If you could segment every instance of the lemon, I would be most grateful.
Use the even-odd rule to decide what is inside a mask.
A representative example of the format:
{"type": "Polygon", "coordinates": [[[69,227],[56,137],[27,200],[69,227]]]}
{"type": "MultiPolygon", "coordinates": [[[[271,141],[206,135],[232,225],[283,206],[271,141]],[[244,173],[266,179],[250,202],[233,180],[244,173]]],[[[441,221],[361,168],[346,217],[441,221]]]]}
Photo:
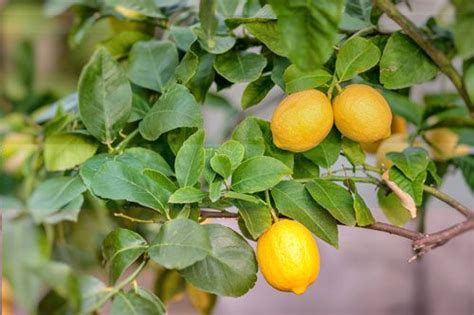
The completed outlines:
{"type": "Polygon", "coordinates": [[[330,131],[333,125],[333,114],[331,104],[327,96],[322,92],[315,90],[306,90],[289,95],[280,103],[273,114],[271,125],[271,129],[273,137],[273,141],[276,146],[282,149],[294,152],[301,152],[306,151],[316,146],[324,140],[330,131]]]}
{"type": "Polygon", "coordinates": [[[320,268],[320,258],[318,248],[315,240],[309,230],[300,223],[286,219],[282,219],[271,226],[259,239],[257,243],[257,258],[261,272],[269,284],[276,289],[287,292],[293,292],[297,294],[303,294],[309,285],[313,283],[317,278],[320,268]]]}
{"type": "Polygon", "coordinates": [[[369,143],[378,141],[388,137],[391,131],[392,112],[389,105],[383,96],[376,90],[368,85],[358,84],[353,84],[345,88],[334,100],[334,120],[337,128],[344,136],[354,141],[369,143]]]}
{"type": "Polygon", "coordinates": [[[430,151],[433,159],[437,161],[444,161],[455,157],[469,154],[470,149],[468,145],[463,144],[459,144],[459,135],[447,128],[436,128],[425,133],[426,137],[430,144],[430,151]]]}
{"type": "MultiPolygon", "coordinates": [[[[406,120],[402,117],[397,115],[393,115],[391,127],[391,134],[407,134],[408,129],[406,120]]],[[[370,143],[361,143],[361,146],[366,152],[371,153],[376,153],[376,152],[382,141],[382,140],[370,143]]]]}
{"type": "Polygon", "coordinates": [[[124,6],[119,5],[118,7],[117,5],[114,9],[123,16],[130,19],[140,19],[144,18],[144,15],[139,12],[132,9],[128,8],[124,6]]]}
{"type": "Polygon", "coordinates": [[[5,315],[9,315],[13,314],[13,301],[12,290],[10,285],[8,281],[4,278],[2,278],[2,309],[1,314],[5,315]]]}

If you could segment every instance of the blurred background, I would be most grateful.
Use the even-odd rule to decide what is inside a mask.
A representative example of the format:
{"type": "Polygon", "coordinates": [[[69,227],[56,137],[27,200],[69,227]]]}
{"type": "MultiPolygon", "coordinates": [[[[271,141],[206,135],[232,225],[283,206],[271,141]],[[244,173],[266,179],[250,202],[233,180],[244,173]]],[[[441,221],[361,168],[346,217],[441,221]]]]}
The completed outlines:
{"type": "MultiPolygon", "coordinates": [[[[391,235],[366,230],[340,227],[340,249],[337,250],[319,241],[322,260],[320,279],[301,296],[278,292],[268,285],[260,276],[255,288],[242,298],[219,298],[214,313],[236,315],[241,314],[263,315],[312,314],[338,315],[353,314],[375,315],[384,314],[409,314],[474,315],[474,235],[468,232],[413,263],[406,263],[412,254],[409,242],[391,235]]],[[[75,91],[80,71],[99,42],[109,37],[111,31],[106,21],[99,22],[87,36],[80,48],[72,49],[68,44],[68,31],[73,20],[67,14],[58,18],[48,18],[43,13],[43,0],[0,0],[0,116],[14,108],[38,116],[37,109],[75,91]]],[[[229,130],[247,115],[256,115],[269,120],[274,107],[283,96],[281,90],[274,89],[259,106],[253,108],[244,114],[240,110],[240,99],[245,86],[237,85],[218,94],[222,97],[209,97],[205,105],[205,124],[209,144],[219,143],[228,136],[229,130]]],[[[453,11],[445,0],[411,0],[411,9],[400,3],[401,10],[413,20],[420,24],[424,23],[429,15],[437,15],[445,20],[452,17],[453,11]]],[[[440,202],[431,199],[426,219],[426,232],[438,230],[460,221],[463,217],[440,202]]],[[[474,207],[474,196],[465,185],[460,173],[449,173],[441,189],[468,206],[474,207]]],[[[420,102],[425,93],[450,91],[454,90],[447,79],[439,78],[434,81],[412,88],[411,98],[420,102]]],[[[170,314],[195,314],[189,302],[178,295],[168,309],[170,314]]],[[[371,186],[360,188],[377,219],[383,220],[371,186]]],[[[14,183],[2,173],[0,177],[0,192],[5,195],[14,183]]],[[[396,25],[384,17],[381,21],[381,27],[390,30],[397,29],[396,25]]],[[[139,283],[154,283],[153,275],[145,274],[139,279],[139,283]]],[[[238,229],[233,221],[223,221],[231,227],[238,229]]],[[[416,229],[416,221],[409,226],[416,229]]]]}

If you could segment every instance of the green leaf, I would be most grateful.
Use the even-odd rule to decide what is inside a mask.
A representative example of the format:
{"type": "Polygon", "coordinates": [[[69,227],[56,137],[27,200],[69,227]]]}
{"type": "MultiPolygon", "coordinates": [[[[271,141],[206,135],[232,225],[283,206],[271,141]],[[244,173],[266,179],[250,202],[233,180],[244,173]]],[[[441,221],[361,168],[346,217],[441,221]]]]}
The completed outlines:
{"type": "Polygon", "coordinates": [[[370,210],[362,198],[357,192],[354,196],[354,207],[357,224],[359,226],[365,226],[370,225],[376,222],[370,211],[370,210]]]}
{"type": "Polygon", "coordinates": [[[199,59],[198,57],[193,51],[189,50],[190,51],[187,51],[185,55],[177,67],[175,71],[176,77],[180,83],[185,84],[196,74],[199,63],[199,59]]]}
{"type": "Polygon", "coordinates": [[[218,179],[214,179],[214,180],[210,182],[209,187],[209,199],[212,201],[210,202],[215,202],[219,200],[221,197],[221,189],[223,185],[224,180],[219,178],[218,179]]]}
{"type": "Polygon", "coordinates": [[[216,0],[204,0],[199,2],[199,18],[201,23],[201,27],[202,31],[206,38],[211,39],[213,38],[217,30],[218,25],[218,21],[215,15],[216,9],[216,0]]]}
{"type": "Polygon", "coordinates": [[[240,1],[238,0],[217,0],[216,7],[217,8],[217,12],[221,14],[226,17],[229,16],[233,16],[238,6],[240,1]]]}
{"type": "Polygon", "coordinates": [[[196,73],[187,84],[187,86],[198,102],[203,102],[205,99],[208,92],[209,88],[214,80],[215,76],[215,72],[213,66],[215,56],[204,51],[198,46],[193,45],[191,49],[197,55],[199,59],[198,66],[196,73]]]}
{"type": "Polygon", "coordinates": [[[423,52],[421,48],[405,35],[398,33],[393,33],[390,37],[385,47],[380,63],[380,82],[388,89],[398,89],[418,84],[430,80],[438,73],[438,69],[428,56],[423,52]]]}
{"type": "Polygon", "coordinates": [[[351,16],[360,20],[370,22],[370,18],[372,10],[372,1],[370,0],[347,0],[345,9],[345,13],[351,16]]]}
{"type": "Polygon", "coordinates": [[[93,177],[90,188],[96,195],[102,198],[114,200],[125,200],[137,203],[143,206],[158,210],[166,211],[167,207],[167,202],[172,192],[163,187],[147,176],[143,176],[142,172],[120,161],[108,161],[100,168],[96,176],[93,177]]]}
{"type": "Polygon", "coordinates": [[[179,49],[184,51],[188,51],[193,43],[197,40],[197,37],[190,27],[186,26],[183,26],[171,25],[169,30],[170,34],[170,39],[174,41],[179,49]]]}
{"type": "Polygon", "coordinates": [[[166,308],[162,301],[153,293],[139,287],[135,289],[135,293],[139,295],[142,298],[153,303],[155,305],[155,309],[153,313],[154,314],[159,315],[164,314],[162,315],[167,314],[166,308]]]}
{"type": "Polygon", "coordinates": [[[422,107],[417,104],[413,102],[407,97],[401,94],[386,90],[382,91],[384,97],[385,97],[391,108],[393,113],[403,117],[417,126],[421,122],[422,114],[422,107]]]}
{"type": "Polygon", "coordinates": [[[472,3],[468,0],[459,0],[451,2],[456,6],[456,16],[454,20],[455,23],[453,28],[454,36],[454,41],[459,54],[463,59],[467,59],[474,56],[474,43],[468,39],[474,24],[474,10],[472,7],[472,3]]]}
{"type": "Polygon", "coordinates": [[[152,169],[145,169],[142,174],[153,180],[156,184],[162,188],[168,193],[171,195],[172,194],[178,189],[177,185],[169,178],[159,171],[152,169]]]}
{"type": "Polygon", "coordinates": [[[236,200],[232,203],[239,209],[239,215],[243,220],[248,231],[254,240],[258,239],[260,236],[262,234],[271,226],[272,220],[269,209],[265,206],[261,204],[240,200],[236,200]]]}
{"type": "Polygon", "coordinates": [[[150,106],[147,101],[146,101],[141,97],[136,94],[133,94],[132,103],[132,111],[130,116],[128,120],[129,123],[139,121],[143,119],[146,115],[150,109],[150,106]]]}
{"type": "Polygon", "coordinates": [[[258,123],[263,134],[265,145],[265,151],[264,155],[272,157],[277,159],[284,163],[288,167],[293,171],[294,163],[294,155],[293,153],[279,148],[274,145],[271,129],[270,122],[266,121],[267,120],[256,119],[258,123]]]}
{"type": "Polygon", "coordinates": [[[279,30],[288,53],[289,58],[297,67],[311,71],[316,70],[328,60],[333,50],[333,46],[336,42],[336,36],[339,22],[342,15],[345,0],[325,1],[298,1],[293,3],[275,0],[270,0],[269,2],[277,15],[279,30]]]}
{"type": "Polygon", "coordinates": [[[291,175],[291,170],[281,162],[278,160],[270,157],[262,156],[258,156],[249,159],[243,162],[234,172],[232,178],[232,189],[238,192],[245,193],[252,193],[262,191],[271,188],[277,184],[286,176],[291,175]]]}
{"type": "Polygon", "coordinates": [[[122,6],[126,8],[137,12],[148,17],[157,18],[162,18],[164,17],[160,10],[156,5],[154,1],[146,0],[105,0],[106,4],[113,7],[118,6],[122,6]]]}
{"type": "Polygon", "coordinates": [[[203,147],[204,143],[204,131],[200,129],[186,140],[176,156],[175,167],[176,177],[180,187],[192,186],[196,184],[204,169],[205,157],[205,152],[203,147]]]}
{"type": "Polygon", "coordinates": [[[285,83],[283,78],[284,72],[290,65],[290,63],[287,58],[274,58],[273,62],[273,66],[271,74],[271,78],[273,82],[279,86],[282,90],[285,90],[285,83]]]}
{"type": "Polygon", "coordinates": [[[260,103],[266,96],[275,85],[270,76],[266,75],[261,77],[255,81],[248,84],[243,93],[241,102],[242,104],[242,108],[245,110],[251,107],[260,103]]]}
{"type": "Polygon", "coordinates": [[[254,252],[247,242],[238,234],[229,228],[221,225],[213,224],[208,224],[203,226],[207,230],[211,244],[212,249],[206,258],[185,269],[180,272],[187,281],[197,288],[207,292],[214,293],[219,295],[236,297],[244,294],[254,286],[257,279],[257,265],[254,252]]]}
{"type": "Polygon", "coordinates": [[[186,127],[201,127],[203,123],[202,113],[193,95],[182,85],[175,85],[163,94],[144,118],[139,127],[141,135],[146,139],[152,141],[156,140],[164,133],[177,128],[186,127]]]}
{"type": "Polygon", "coordinates": [[[403,172],[403,174],[411,180],[415,180],[418,175],[423,172],[426,171],[430,160],[427,153],[424,149],[415,147],[411,147],[406,149],[402,152],[390,152],[386,154],[389,159],[393,161],[394,165],[403,172]]]}
{"type": "Polygon", "coordinates": [[[215,70],[222,76],[229,81],[234,83],[254,81],[258,79],[267,63],[266,59],[262,55],[249,52],[243,52],[231,51],[217,56],[214,63],[215,70]]]}
{"type": "Polygon", "coordinates": [[[277,21],[273,20],[268,20],[268,21],[248,23],[245,23],[245,27],[251,35],[252,35],[260,41],[274,53],[280,56],[287,56],[288,54],[283,38],[281,35],[277,21]]]}
{"type": "Polygon", "coordinates": [[[381,53],[378,47],[370,41],[361,37],[354,37],[343,44],[338,53],[336,64],[336,72],[340,81],[344,81],[352,79],[358,74],[367,71],[376,65],[380,58],[381,53]]]}
{"type": "Polygon", "coordinates": [[[151,245],[148,252],[151,259],[161,265],[168,269],[182,269],[188,267],[205,258],[211,254],[211,245],[210,236],[205,228],[199,224],[189,219],[176,219],[167,222],[162,226],[156,238],[151,245]]]}
{"type": "Polygon", "coordinates": [[[366,156],[359,143],[353,141],[349,139],[344,137],[342,140],[342,149],[345,155],[345,156],[354,167],[364,164],[366,156]]]}
{"type": "Polygon", "coordinates": [[[102,254],[108,266],[110,283],[114,284],[127,268],[133,264],[146,250],[148,246],[147,242],[138,234],[128,229],[118,228],[107,235],[107,236],[102,243],[102,254]]]}
{"type": "Polygon", "coordinates": [[[210,163],[211,166],[214,171],[225,179],[229,177],[232,173],[232,165],[230,160],[228,156],[226,155],[220,154],[216,154],[211,158],[210,163]]]}
{"type": "Polygon", "coordinates": [[[111,309],[111,314],[118,315],[128,315],[130,314],[149,315],[166,314],[157,304],[143,297],[131,290],[130,292],[124,293],[121,292],[117,293],[112,304],[111,309]]]}
{"type": "Polygon", "coordinates": [[[50,259],[51,249],[50,243],[46,237],[43,230],[28,217],[25,217],[10,221],[4,218],[2,229],[3,253],[9,253],[2,255],[2,275],[9,281],[15,294],[15,302],[32,314],[35,313],[36,306],[39,301],[42,294],[41,286],[41,282],[32,269],[41,266],[50,259]]]}
{"type": "Polygon", "coordinates": [[[206,196],[207,194],[196,188],[192,187],[184,187],[177,190],[170,196],[169,203],[175,203],[179,204],[194,203],[202,201],[206,196]]]}
{"type": "Polygon", "coordinates": [[[307,158],[312,161],[316,164],[321,166],[325,168],[330,168],[338,159],[341,148],[341,136],[339,132],[334,127],[326,138],[319,145],[312,149],[302,154],[307,158]]]}
{"type": "Polygon", "coordinates": [[[319,167],[310,160],[306,158],[302,155],[301,154],[297,154],[295,155],[294,164],[294,169],[293,178],[298,179],[302,179],[319,177],[320,172],[319,171],[319,167]]]}
{"type": "Polygon", "coordinates": [[[265,151],[265,143],[262,132],[256,119],[252,117],[246,117],[237,127],[234,132],[231,138],[241,143],[245,147],[245,151],[244,160],[248,159],[252,157],[259,156],[263,155],[265,151]]]}
{"type": "Polygon", "coordinates": [[[81,314],[88,314],[93,312],[97,307],[96,305],[105,298],[109,293],[110,289],[105,286],[101,281],[94,277],[90,276],[83,276],[79,278],[81,294],[81,314]]]}
{"type": "Polygon", "coordinates": [[[284,72],[283,76],[285,83],[285,89],[288,94],[318,87],[324,84],[329,81],[333,77],[327,71],[320,69],[315,70],[311,71],[303,71],[294,65],[290,65],[284,72]]]}
{"type": "Polygon", "coordinates": [[[163,157],[158,153],[154,151],[140,147],[133,147],[125,150],[123,154],[115,157],[116,160],[127,164],[132,167],[136,168],[141,171],[146,168],[155,170],[167,176],[173,176],[174,172],[163,157]]]}
{"type": "Polygon", "coordinates": [[[233,171],[242,161],[244,157],[245,152],[245,148],[242,144],[235,140],[229,140],[225,142],[217,149],[216,153],[227,156],[231,163],[231,167],[233,171]]]}
{"type": "Polygon", "coordinates": [[[99,145],[92,139],[84,135],[71,133],[64,133],[50,136],[45,139],[44,146],[44,158],[45,166],[48,171],[62,171],[70,169],[81,164],[94,155],[99,145]]]}
{"type": "Polygon", "coordinates": [[[137,42],[132,48],[129,58],[128,75],[131,81],[137,85],[159,92],[164,92],[168,85],[175,80],[174,73],[179,61],[178,58],[177,48],[173,43],[169,42],[152,40],[154,41],[145,41],[137,42]]]}
{"type": "Polygon", "coordinates": [[[355,226],[356,220],[353,205],[353,199],[349,191],[342,187],[330,181],[322,179],[314,179],[314,180],[306,184],[306,188],[314,200],[321,206],[330,212],[332,216],[342,223],[349,226],[355,226]]]}
{"type": "Polygon", "coordinates": [[[303,224],[313,233],[318,237],[336,248],[338,247],[338,237],[337,222],[327,211],[322,208],[313,200],[303,184],[292,181],[285,181],[282,182],[272,189],[272,195],[275,201],[276,207],[280,213],[293,219],[303,224]]]}
{"type": "Polygon", "coordinates": [[[79,196],[87,189],[79,177],[56,177],[47,180],[40,184],[34,191],[28,201],[28,207],[32,215],[35,219],[38,223],[48,216],[57,212],[79,196]]]}
{"type": "Polygon", "coordinates": [[[132,106],[132,92],[130,84],[125,74],[105,48],[100,48],[93,56],[90,61],[83,69],[79,82],[79,110],[81,119],[89,132],[100,141],[104,143],[110,143],[116,138],[118,131],[122,129],[126,123],[131,112],[132,106]]]}
{"type": "Polygon", "coordinates": [[[403,207],[399,198],[393,193],[386,195],[382,189],[378,189],[377,196],[379,204],[386,217],[390,223],[398,226],[402,226],[411,220],[410,213],[403,207]]]}
{"type": "Polygon", "coordinates": [[[125,31],[114,35],[113,37],[103,42],[102,44],[116,60],[127,56],[129,52],[135,43],[139,41],[144,41],[150,39],[150,35],[135,31],[125,31]]]}
{"type": "Polygon", "coordinates": [[[472,191],[474,191],[474,156],[472,155],[468,155],[470,156],[458,157],[454,159],[455,162],[461,170],[466,183],[471,190],[472,191]]]}
{"type": "Polygon", "coordinates": [[[193,31],[197,36],[199,41],[200,47],[204,50],[210,53],[217,55],[222,54],[230,50],[234,46],[236,42],[236,38],[232,36],[227,36],[217,35],[211,38],[207,37],[207,35],[203,32],[201,28],[194,28],[193,31]]]}
{"type": "Polygon", "coordinates": [[[258,198],[251,195],[240,193],[232,191],[228,191],[224,193],[224,197],[227,198],[236,200],[240,200],[244,201],[248,203],[252,203],[256,204],[258,203],[262,203],[263,201],[258,198]]]}
{"type": "Polygon", "coordinates": [[[79,195],[64,206],[60,210],[49,215],[41,218],[41,222],[49,224],[56,224],[63,221],[68,221],[77,222],[78,217],[82,207],[84,200],[83,195],[79,195]]]}

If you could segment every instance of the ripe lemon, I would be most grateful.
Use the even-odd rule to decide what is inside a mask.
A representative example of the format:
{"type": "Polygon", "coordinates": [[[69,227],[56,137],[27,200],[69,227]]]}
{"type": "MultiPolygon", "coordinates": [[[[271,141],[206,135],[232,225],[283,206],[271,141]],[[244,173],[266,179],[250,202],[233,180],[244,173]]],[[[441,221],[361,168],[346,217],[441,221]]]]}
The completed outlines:
{"type": "Polygon", "coordinates": [[[287,96],[278,106],[273,114],[271,125],[271,129],[273,137],[273,141],[276,146],[282,149],[294,152],[301,152],[306,151],[320,144],[326,137],[330,131],[333,125],[333,113],[330,101],[324,93],[316,90],[305,90],[287,96]]]}
{"type": "Polygon", "coordinates": [[[390,136],[392,116],[391,110],[389,105],[383,96],[376,90],[368,85],[358,84],[353,84],[345,88],[334,100],[334,121],[339,131],[346,137],[354,141],[369,143],[378,141],[390,136]]]}
{"type": "Polygon", "coordinates": [[[12,290],[8,281],[4,278],[2,278],[2,309],[1,314],[5,315],[9,315],[13,314],[13,301],[12,290]]]}
{"type": "Polygon", "coordinates": [[[123,16],[130,19],[140,19],[144,18],[144,15],[139,12],[132,9],[130,9],[124,6],[119,5],[114,8],[114,9],[123,16]]]}
{"type": "MultiPolygon", "coordinates": [[[[402,117],[397,115],[393,115],[391,127],[391,134],[406,134],[408,130],[407,124],[406,120],[402,117]]],[[[380,145],[382,141],[382,140],[370,143],[361,143],[361,147],[367,152],[372,154],[377,152],[377,150],[380,145]]]]}
{"type": "Polygon", "coordinates": [[[314,282],[319,274],[320,266],[320,258],[318,248],[315,240],[308,229],[300,223],[286,219],[282,219],[271,226],[259,239],[257,243],[257,258],[262,274],[270,285],[276,289],[288,292],[293,292],[297,294],[303,294],[308,286],[314,282]]]}
{"type": "Polygon", "coordinates": [[[470,149],[468,145],[463,144],[459,144],[459,135],[447,128],[438,128],[429,131],[425,134],[427,139],[431,145],[430,147],[430,151],[433,159],[437,161],[444,161],[457,156],[460,156],[469,154],[470,149]]]}

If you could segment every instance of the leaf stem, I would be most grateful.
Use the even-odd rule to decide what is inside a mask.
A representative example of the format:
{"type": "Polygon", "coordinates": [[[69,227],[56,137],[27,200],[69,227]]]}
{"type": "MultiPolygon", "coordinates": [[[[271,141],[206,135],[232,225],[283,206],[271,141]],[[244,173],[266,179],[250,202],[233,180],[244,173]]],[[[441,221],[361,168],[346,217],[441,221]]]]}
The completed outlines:
{"type": "Polygon", "coordinates": [[[139,133],[139,129],[136,129],[128,135],[119,143],[115,149],[116,152],[120,152],[124,149],[126,148],[130,141],[134,139],[138,134],[139,133]]]}
{"type": "Polygon", "coordinates": [[[121,282],[115,286],[111,288],[110,289],[106,295],[96,303],[88,310],[93,311],[94,311],[98,309],[110,299],[127,285],[133,282],[143,270],[146,265],[148,261],[144,260],[139,266],[131,275],[121,282]]]}
{"type": "Polygon", "coordinates": [[[278,223],[279,217],[274,208],[272,207],[270,197],[269,190],[266,190],[265,193],[266,203],[271,215],[273,220],[276,224],[277,221],[278,223]]]}
{"type": "Polygon", "coordinates": [[[123,213],[116,213],[112,214],[116,217],[119,217],[128,220],[132,222],[139,223],[152,224],[157,223],[159,223],[153,220],[146,220],[140,219],[133,217],[127,215],[123,213]]]}

